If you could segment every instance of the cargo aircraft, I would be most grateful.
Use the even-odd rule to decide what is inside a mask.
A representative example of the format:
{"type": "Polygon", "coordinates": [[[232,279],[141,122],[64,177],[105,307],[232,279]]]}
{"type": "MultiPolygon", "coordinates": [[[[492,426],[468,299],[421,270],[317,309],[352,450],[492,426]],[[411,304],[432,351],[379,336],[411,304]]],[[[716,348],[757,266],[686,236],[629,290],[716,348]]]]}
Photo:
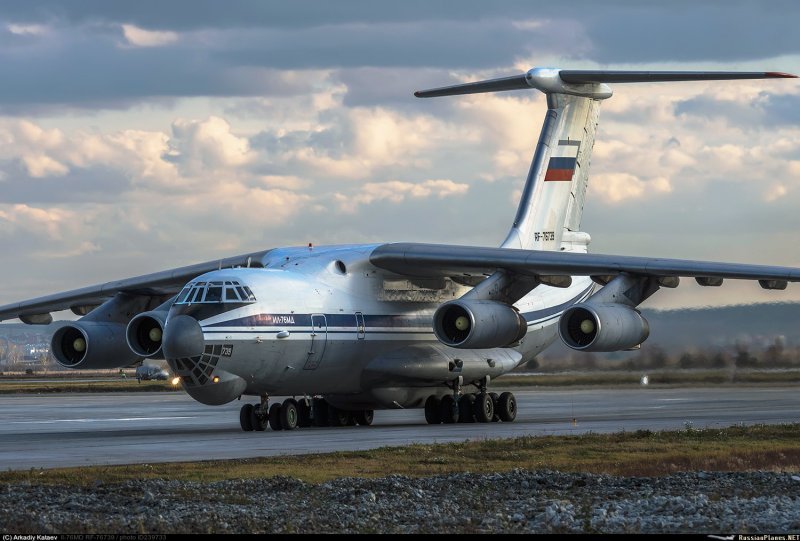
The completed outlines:
{"type": "Polygon", "coordinates": [[[611,83],[787,78],[796,76],[777,72],[680,72],[568,70],[537,67],[520,75],[415,92],[421,98],[477,93],[537,89],[546,95],[548,109],[511,228],[499,248],[490,247],[403,243],[275,248],[58,293],[0,307],[0,320],[18,318],[29,324],[50,324],[51,312],[69,309],[81,318],[57,329],[50,348],[59,364],[74,369],[121,368],[146,358],[165,358],[189,395],[203,404],[220,405],[244,397],[256,397],[241,408],[239,423],[244,431],[285,430],[312,426],[371,425],[375,409],[423,408],[427,423],[514,421],[518,407],[513,393],[491,393],[494,381],[547,348],[558,336],[572,349],[586,352],[627,350],[638,347],[648,338],[649,325],[636,307],[660,289],[677,287],[681,277],[695,279],[701,286],[721,286],[724,279],[754,280],[764,289],[781,290],[800,279],[800,268],[589,254],[590,235],[580,228],[601,102],[612,96],[611,83]],[[270,396],[291,397],[271,404],[270,396]]]}

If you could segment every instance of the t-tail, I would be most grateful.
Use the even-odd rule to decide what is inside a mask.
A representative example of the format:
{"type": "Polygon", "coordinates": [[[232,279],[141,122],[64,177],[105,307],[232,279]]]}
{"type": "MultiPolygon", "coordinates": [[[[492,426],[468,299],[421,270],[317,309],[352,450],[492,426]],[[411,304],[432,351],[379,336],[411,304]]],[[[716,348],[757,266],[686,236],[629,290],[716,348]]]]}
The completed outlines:
{"type": "Polygon", "coordinates": [[[654,82],[779,78],[791,78],[795,75],[776,72],[724,72],[563,70],[551,68],[534,68],[524,74],[415,92],[415,96],[422,98],[525,89],[537,89],[546,94],[548,108],[513,225],[501,246],[505,248],[548,250],[586,251],[590,239],[589,235],[579,230],[585,200],[592,149],[594,145],[601,101],[612,97],[612,91],[607,83],[654,82]]]}

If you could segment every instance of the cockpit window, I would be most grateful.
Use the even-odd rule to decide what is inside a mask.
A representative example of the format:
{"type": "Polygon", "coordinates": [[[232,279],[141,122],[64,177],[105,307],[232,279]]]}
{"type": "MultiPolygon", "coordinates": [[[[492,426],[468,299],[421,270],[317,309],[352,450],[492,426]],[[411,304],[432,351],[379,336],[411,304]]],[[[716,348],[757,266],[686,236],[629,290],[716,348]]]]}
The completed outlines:
{"type": "Polygon", "coordinates": [[[210,282],[207,288],[205,297],[203,302],[220,302],[222,299],[222,282],[210,282]]]}
{"type": "Polygon", "coordinates": [[[214,281],[209,283],[203,282],[191,283],[184,287],[176,299],[175,304],[217,303],[230,302],[255,302],[256,299],[249,287],[241,285],[238,281],[214,281]]]}

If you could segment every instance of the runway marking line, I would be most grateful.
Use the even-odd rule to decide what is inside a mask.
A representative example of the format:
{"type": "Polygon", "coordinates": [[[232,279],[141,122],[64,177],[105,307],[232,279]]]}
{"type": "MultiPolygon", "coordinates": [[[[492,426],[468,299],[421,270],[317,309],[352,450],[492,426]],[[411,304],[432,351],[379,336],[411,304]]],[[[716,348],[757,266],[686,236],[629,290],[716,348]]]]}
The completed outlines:
{"type": "Polygon", "coordinates": [[[148,421],[171,420],[188,419],[195,418],[192,416],[175,416],[171,417],[141,417],[119,418],[86,419],[66,419],[44,420],[13,421],[8,424],[51,424],[67,422],[87,423],[98,422],[121,421],[125,422],[138,421],[148,421]]]}

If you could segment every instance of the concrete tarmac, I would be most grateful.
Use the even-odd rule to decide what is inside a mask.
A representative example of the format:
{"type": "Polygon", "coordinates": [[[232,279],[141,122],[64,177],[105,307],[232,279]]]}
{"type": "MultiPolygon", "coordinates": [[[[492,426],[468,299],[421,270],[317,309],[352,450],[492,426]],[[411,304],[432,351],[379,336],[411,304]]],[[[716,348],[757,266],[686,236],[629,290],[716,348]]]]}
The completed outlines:
{"type": "Polygon", "coordinates": [[[515,390],[519,413],[514,423],[426,425],[422,409],[377,411],[372,427],[312,428],[289,431],[242,432],[237,418],[244,400],[217,407],[203,406],[182,393],[129,393],[33,395],[0,395],[0,468],[7,470],[89,465],[168,462],[238,458],[365,449],[387,446],[534,435],[600,433],[646,429],[655,430],[716,427],[744,424],[797,422],[800,415],[800,398],[795,387],[638,388],[515,390]]]}

